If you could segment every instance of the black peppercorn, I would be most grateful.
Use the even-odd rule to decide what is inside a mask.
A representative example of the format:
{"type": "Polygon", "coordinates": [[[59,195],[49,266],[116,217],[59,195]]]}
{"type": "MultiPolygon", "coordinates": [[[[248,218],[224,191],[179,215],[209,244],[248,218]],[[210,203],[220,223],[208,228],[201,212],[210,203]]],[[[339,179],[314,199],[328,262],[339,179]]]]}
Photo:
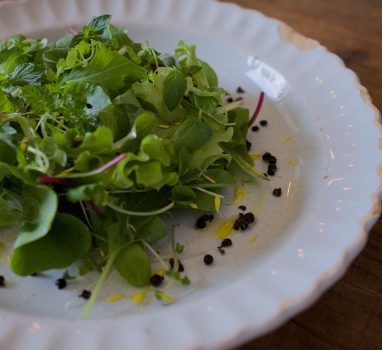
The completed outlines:
{"type": "Polygon", "coordinates": [[[154,274],[150,279],[150,283],[155,287],[157,287],[163,282],[164,278],[164,277],[157,274],[154,274]]]}
{"type": "Polygon", "coordinates": [[[246,146],[248,152],[251,148],[252,144],[250,141],[246,140],[246,146]]]}
{"type": "Polygon", "coordinates": [[[268,152],[265,152],[262,157],[263,160],[265,161],[269,161],[269,158],[272,157],[272,154],[268,152]]]}
{"type": "Polygon", "coordinates": [[[244,222],[240,224],[240,228],[243,232],[244,231],[248,228],[248,223],[244,222]]]}
{"type": "Polygon", "coordinates": [[[87,300],[88,299],[91,297],[91,291],[85,290],[83,290],[79,296],[80,297],[87,300]]]}
{"type": "Polygon", "coordinates": [[[259,131],[259,127],[255,125],[256,126],[254,126],[250,129],[254,132],[258,132],[259,131]]]}
{"type": "Polygon", "coordinates": [[[232,240],[228,238],[226,238],[222,241],[221,246],[224,247],[228,247],[232,246],[232,240]]]}
{"type": "Polygon", "coordinates": [[[206,256],[205,254],[203,261],[204,259],[204,263],[207,265],[211,265],[212,264],[214,259],[212,255],[208,254],[206,256]]]}
{"type": "Polygon", "coordinates": [[[5,280],[4,276],[0,275],[0,287],[4,287],[5,285],[5,280]]]}
{"type": "Polygon", "coordinates": [[[245,93],[244,89],[240,86],[239,86],[236,91],[237,93],[241,94],[245,93]]]}
{"type": "Polygon", "coordinates": [[[206,227],[206,223],[204,219],[202,218],[204,217],[202,217],[198,219],[196,223],[196,227],[200,229],[204,228],[206,227]]]}
{"type": "Polygon", "coordinates": [[[255,221],[255,218],[253,213],[246,213],[244,216],[244,218],[247,223],[251,223],[255,221]]]}
{"type": "Polygon", "coordinates": [[[268,125],[268,122],[265,120],[261,120],[260,123],[261,127],[262,125],[263,127],[268,125]]]}
{"type": "Polygon", "coordinates": [[[271,155],[268,160],[268,161],[270,165],[272,164],[276,164],[277,162],[277,158],[272,155],[271,155]]]}
{"type": "Polygon", "coordinates": [[[240,210],[245,211],[246,210],[246,206],[241,205],[237,208],[240,210]]]}
{"type": "Polygon", "coordinates": [[[277,188],[273,190],[273,196],[278,197],[280,197],[282,194],[282,190],[281,188],[277,188]]]}
{"type": "Polygon", "coordinates": [[[67,286],[67,282],[66,281],[64,278],[60,278],[55,281],[55,285],[56,285],[58,289],[63,289],[67,286]]]}

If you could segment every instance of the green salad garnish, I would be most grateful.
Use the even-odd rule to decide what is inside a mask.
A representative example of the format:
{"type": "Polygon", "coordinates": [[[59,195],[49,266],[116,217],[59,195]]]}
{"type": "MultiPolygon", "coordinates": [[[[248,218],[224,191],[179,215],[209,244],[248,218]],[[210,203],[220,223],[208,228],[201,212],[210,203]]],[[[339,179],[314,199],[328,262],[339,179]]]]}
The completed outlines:
{"type": "Polygon", "coordinates": [[[139,287],[148,285],[152,274],[151,265],[152,245],[168,234],[168,228],[160,216],[178,207],[212,212],[218,210],[222,189],[234,186],[239,173],[246,173],[253,177],[265,178],[254,169],[246,145],[249,117],[248,109],[240,108],[240,102],[226,103],[222,99],[228,93],[218,86],[218,80],[213,68],[197,57],[194,46],[181,41],[173,54],[158,53],[149,43],[136,43],[122,30],[109,23],[110,15],[93,18],[79,33],[74,31],[55,42],[30,39],[18,34],[0,42],[0,227],[18,225],[18,236],[14,243],[11,267],[16,274],[23,276],[52,269],[63,269],[80,260],[80,274],[96,267],[102,272],[83,315],[87,316],[107,275],[113,267],[131,284],[139,287]]]}

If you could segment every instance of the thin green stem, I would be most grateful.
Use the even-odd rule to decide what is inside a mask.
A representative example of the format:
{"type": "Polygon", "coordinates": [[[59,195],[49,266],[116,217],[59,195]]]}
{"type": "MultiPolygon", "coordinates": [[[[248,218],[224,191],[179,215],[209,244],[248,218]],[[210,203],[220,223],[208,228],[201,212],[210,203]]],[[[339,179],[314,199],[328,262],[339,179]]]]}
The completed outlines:
{"type": "Polygon", "coordinates": [[[128,215],[137,216],[149,216],[158,215],[167,211],[174,207],[175,203],[173,202],[172,202],[166,206],[156,210],[152,211],[148,211],[142,212],[126,210],[112,203],[109,202],[105,205],[120,213],[128,215]]]}
{"type": "Polygon", "coordinates": [[[88,319],[89,315],[92,310],[101,290],[104,283],[114,263],[115,259],[120,251],[120,249],[118,249],[110,255],[109,259],[108,259],[106,264],[102,270],[102,272],[100,276],[97,281],[95,288],[93,290],[90,298],[86,304],[83,310],[81,319],[82,318],[84,320],[88,319]]]}

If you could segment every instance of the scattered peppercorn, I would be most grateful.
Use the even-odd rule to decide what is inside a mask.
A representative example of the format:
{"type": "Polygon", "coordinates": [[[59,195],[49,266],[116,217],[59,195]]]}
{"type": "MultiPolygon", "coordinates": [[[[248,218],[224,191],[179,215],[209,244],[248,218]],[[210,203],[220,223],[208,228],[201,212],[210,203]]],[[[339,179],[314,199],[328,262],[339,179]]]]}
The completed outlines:
{"type": "Polygon", "coordinates": [[[175,262],[173,258],[170,258],[169,260],[170,268],[173,269],[174,268],[174,264],[175,262]]]}
{"type": "Polygon", "coordinates": [[[234,101],[232,97],[228,97],[230,98],[227,98],[227,102],[230,103],[232,103],[234,101]]]}
{"type": "Polygon", "coordinates": [[[87,300],[88,299],[91,297],[91,291],[85,290],[83,290],[79,296],[80,297],[87,300]]]}
{"type": "MultiPolygon", "coordinates": [[[[185,269],[183,264],[182,264],[180,260],[178,260],[178,271],[176,272],[184,272],[185,269]]],[[[170,269],[173,270],[174,268],[175,262],[176,261],[172,258],[169,259],[170,269]]]]}
{"type": "Polygon", "coordinates": [[[184,272],[185,268],[184,270],[184,266],[179,260],[178,272],[184,272]]]}
{"type": "Polygon", "coordinates": [[[233,229],[235,230],[239,230],[240,228],[240,226],[236,221],[233,225],[233,229]]]}
{"type": "Polygon", "coordinates": [[[237,93],[241,94],[245,93],[244,89],[240,86],[239,86],[236,91],[237,93]]]}
{"type": "Polygon", "coordinates": [[[277,170],[277,166],[273,164],[271,164],[268,166],[267,173],[268,175],[273,176],[274,176],[277,170]]]}
{"type": "Polygon", "coordinates": [[[242,205],[241,205],[237,208],[240,210],[245,211],[246,210],[246,206],[242,205]]]}
{"type": "Polygon", "coordinates": [[[269,164],[276,164],[277,162],[277,158],[275,156],[271,155],[268,160],[269,164]]]}
{"type": "Polygon", "coordinates": [[[228,238],[227,238],[223,239],[223,240],[221,244],[222,247],[228,247],[232,246],[232,240],[228,238]]]}
{"type": "Polygon", "coordinates": [[[265,152],[262,157],[263,160],[268,162],[270,158],[271,156],[272,158],[272,154],[269,152],[265,152]]]}
{"type": "Polygon", "coordinates": [[[282,189],[281,188],[277,188],[273,190],[273,196],[277,197],[281,197],[282,193],[282,189]]]}
{"type": "Polygon", "coordinates": [[[64,278],[60,278],[56,280],[55,283],[55,284],[58,288],[59,289],[64,289],[67,285],[67,283],[65,279],[64,278]]]}
{"type": "Polygon", "coordinates": [[[261,120],[260,123],[260,125],[264,127],[268,125],[268,122],[265,120],[261,120]]]}
{"type": "Polygon", "coordinates": [[[87,103],[86,106],[89,110],[90,109],[93,107],[90,103],[87,103]]]}
{"type": "Polygon", "coordinates": [[[244,222],[240,224],[240,228],[243,232],[244,231],[248,228],[248,223],[244,222]]]}
{"type": "Polygon", "coordinates": [[[248,152],[251,148],[252,144],[250,141],[246,140],[246,146],[248,152]]]}
{"type": "Polygon", "coordinates": [[[5,279],[3,275],[0,275],[0,287],[4,287],[5,285],[5,279]]]}
{"type": "Polygon", "coordinates": [[[204,263],[207,265],[211,265],[212,264],[214,259],[212,255],[208,254],[206,256],[205,254],[203,261],[204,259],[204,263]]]}
{"type": "Polygon", "coordinates": [[[206,223],[204,219],[202,218],[204,217],[202,217],[198,219],[196,223],[196,227],[200,229],[204,228],[206,227],[206,223]]]}
{"type": "Polygon", "coordinates": [[[246,213],[244,216],[245,221],[248,223],[253,223],[255,220],[254,214],[249,212],[250,213],[246,213]]]}
{"type": "Polygon", "coordinates": [[[154,287],[158,287],[163,282],[164,278],[164,277],[157,274],[154,274],[150,279],[151,286],[152,284],[154,287]]]}
{"type": "Polygon", "coordinates": [[[218,249],[218,250],[221,255],[225,255],[225,250],[220,246],[216,248],[218,249]]]}
{"type": "Polygon", "coordinates": [[[254,126],[250,129],[254,132],[258,132],[259,131],[259,127],[255,125],[256,126],[254,126]]]}

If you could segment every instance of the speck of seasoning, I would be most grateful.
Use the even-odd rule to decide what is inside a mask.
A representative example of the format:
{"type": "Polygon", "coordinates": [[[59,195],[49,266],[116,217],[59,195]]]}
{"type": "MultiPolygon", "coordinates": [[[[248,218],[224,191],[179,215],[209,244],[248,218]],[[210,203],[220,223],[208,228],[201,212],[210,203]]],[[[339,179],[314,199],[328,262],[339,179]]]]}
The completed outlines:
{"type": "Polygon", "coordinates": [[[248,228],[248,223],[244,222],[240,224],[240,228],[243,232],[244,231],[248,228]]]}
{"type": "Polygon", "coordinates": [[[277,158],[275,156],[271,155],[268,160],[269,164],[276,164],[277,162],[277,158]]]}
{"type": "Polygon", "coordinates": [[[63,289],[67,286],[67,282],[64,278],[60,278],[55,281],[55,285],[56,285],[58,289],[63,289]]]}
{"type": "Polygon", "coordinates": [[[268,121],[266,120],[261,120],[260,123],[260,125],[264,127],[268,125],[268,121]]]}
{"type": "Polygon", "coordinates": [[[206,255],[205,255],[203,259],[205,264],[207,265],[211,265],[213,263],[214,259],[212,255],[208,254],[206,255]]]}
{"type": "Polygon", "coordinates": [[[230,103],[232,103],[234,101],[232,97],[228,97],[230,98],[227,98],[227,102],[230,103]]]}
{"type": "Polygon", "coordinates": [[[204,228],[206,227],[206,223],[204,219],[202,218],[204,217],[202,217],[198,219],[196,223],[196,227],[200,229],[204,228]]]}
{"type": "Polygon", "coordinates": [[[214,218],[214,215],[210,214],[208,217],[208,221],[212,222],[214,218]]]}
{"type": "Polygon", "coordinates": [[[246,206],[242,205],[241,204],[238,208],[239,210],[246,211],[246,206]]]}
{"type": "Polygon", "coordinates": [[[173,269],[174,268],[174,264],[175,262],[173,258],[170,258],[169,260],[170,268],[173,269]]]}
{"type": "Polygon", "coordinates": [[[233,229],[235,230],[239,230],[240,228],[240,226],[236,221],[233,225],[233,229]]]}
{"type": "Polygon", "coordinates": [[[222,241],[221,246],[224,247],[228,247],[232,246],[232,240],[228,238],[226,238],[222,241]]]}
{"type": "Polygon", "coordinates": [[[246,140],[246,146],[248,152],[251,148],[252,144],[250,141],[246,140]]]}
{"type": "Polygon", "coordinates": [[[178,273],[179,272],[184,272],[185,268],[184,270],[184,265],[179,261],[178,273]]]}
{"type": "Polygon", "coordinates": [[[236,91],[237,93],[241,94],[245,93],[245,90],[240,86],[239,86],[236,91]]]}
{"type": "Polygon", "coordinates": [[[281,197],[282,193],[282,189],[280,188],[275,188],[273,191],[273,196],[277,197],[281,197]]]}
{"type": "Polygon", "coordinates": [[[0,287],[5,287],[5,279],[3,275],[0,275],[0,287]]]}
{"type": "Polygon", "coordinates": [[[93,107],[90,103],[87,103],[86,106],[89,110],[90,109],[93,107]]]}
{"type": "Polygon", "coordinates": [[[268,162],[270,157],[272,157],[272,154],[269,152],[265,152],[262,156],[262,158],[263,160],[268,162]]]}
{"type": "Polygon", "coordinates": [[[252,213],[246,213],[244,216],[245,221],[248,223],[253,223],[255,220],[254,214],[252,213]]]}
{"type": "Polygon", "coordinates": [[[254,132],[258,132],[259,131],[259,127],[256,125],[254,126],[250,129],[254,132]]]}
{"type": "Polygon", "coordinates": [[[234,100],[236,101],[240,101],[244,99],[241,97],[239,97],[234,100]]]}
{"type": "Polygon", "coordinates": [[[221,255],[225,255],[225,250],[220,246],[216,248],[218,249],[218,250],[221,255]]]}
{"type": "Polygon", "coordinates": [[[272,164],[271,163],[268,167],[267,172],[268,175],[273,176],[275,175],[277,169],[276,165],[272,164]]]}
{"type": "Polygon", "coordinates": [[[164,277],[157,274],[154,274],[150,279],[151,286],[152,284],[154,287],[158,287],[163,282],[164,278],[164,277]]]}
{"type": "Polygon", "coordinates": [[[88,299],[91,297],[91,291],[87,290],[83,290],[79,296],[80,297],[87,300],[88,299]]]}

